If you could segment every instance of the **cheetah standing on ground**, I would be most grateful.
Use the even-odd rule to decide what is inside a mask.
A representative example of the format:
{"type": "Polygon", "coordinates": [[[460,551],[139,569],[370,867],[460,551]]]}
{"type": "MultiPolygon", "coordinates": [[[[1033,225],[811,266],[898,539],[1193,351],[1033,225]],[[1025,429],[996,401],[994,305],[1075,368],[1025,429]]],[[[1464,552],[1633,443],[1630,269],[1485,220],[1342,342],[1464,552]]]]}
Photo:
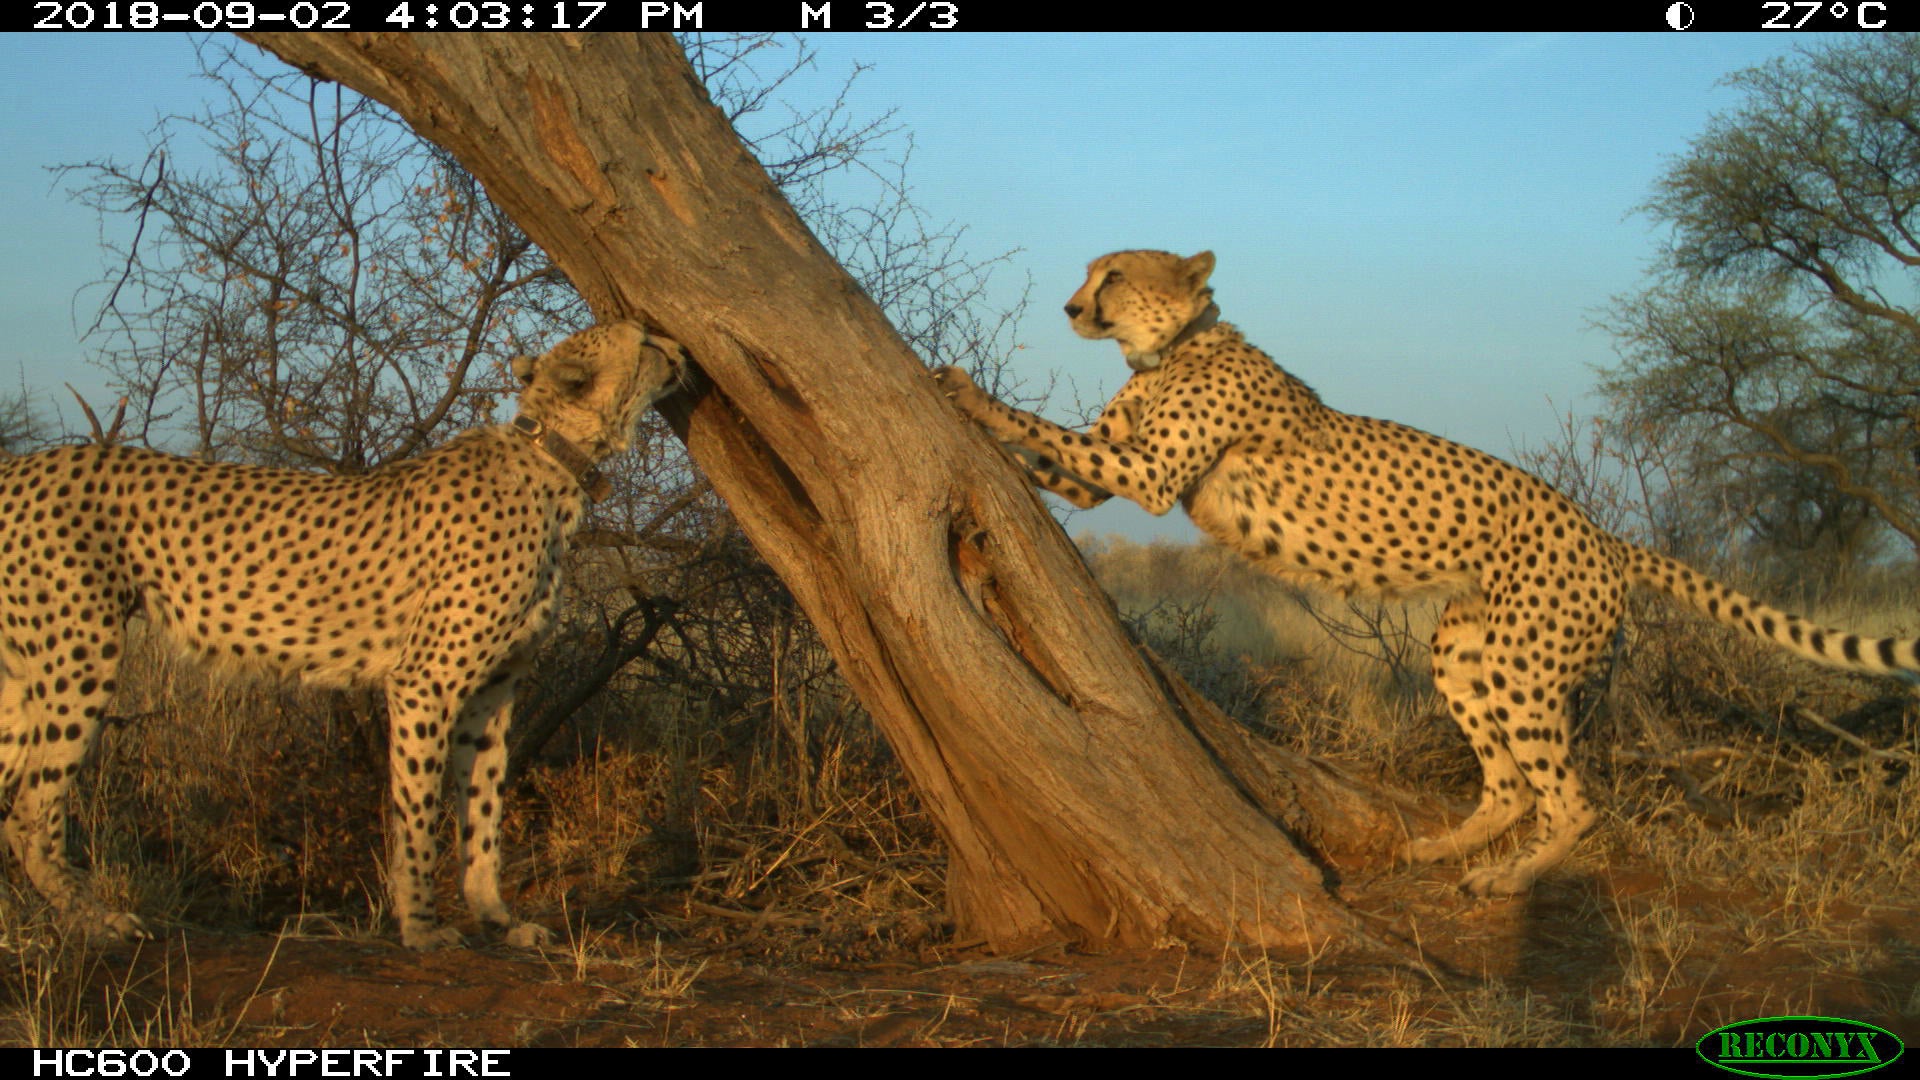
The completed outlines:
{"type": "Polygon", "coordinates": [[[1337,412],[1218,318],[1208,281],[1215,258],[1130,250],[1098,258],[1065,309],[1078,335],[1115,340],[1135,372],[1088,434],[1075,433],[990,398],[956,367],[935,372],[940,384],[968,416],[1020,453],[1034,481],[1085,509],[1117,494],[1161,515],[1180,502],[1203,531],[1278,576],[1391,599],[1427,595],[1448,600],[1432,641],[1433,679],[1483,765],[1483,789],[1477,808],[1453,831],[1407,844],[1405,858],[1423,862],[1477,852],[1534,808],[1536,832],[1509,860],[1467,873],[1461,888],[1479,897],[1520,893],[1565,857],[1596,816],[1567,759],[1570,695],[1612,638],[1629,586],[1655,588],[1695,611],[1816,660],[1867,672],[1920,671],[1920,641],[1861,637],[1823,628],[1757,602],[1670,559],[1602,532],[1574,504],[1534,476],[1486,454],[1399,424],[1337,412]]]}
{"type": "Polygon", "coordinates": [[[0,463],[0,795],[13,795],[3,834],[37,890],[60,910],[113,937],[146,936],[136,916],[105,911],[89,897],[66,859],[66,797],[112,696],[128,617],[140,611],[177,647],[221,669],[275,673],[322,686],[384,686],[391,733],[389,887],[403,942],[414,949],[456,944],[460,934],[437,924],[432,895],[442,791],[451,774],[469,911],[518,946],[543,943],[546,929],[514,920],[497,889],[505,743],[514,688],[552,616],[564,546],[600,480],[595,464],[627,447],[644,410],[674,384],[684,366],[680,347],[629,322],[578,332],[541,357],[515,357],[512,371],[524,383],[514,423],[472,430],[425,454],[355,477],[188,460],[135,448],[95,445],[60,448],[0,463]]]}

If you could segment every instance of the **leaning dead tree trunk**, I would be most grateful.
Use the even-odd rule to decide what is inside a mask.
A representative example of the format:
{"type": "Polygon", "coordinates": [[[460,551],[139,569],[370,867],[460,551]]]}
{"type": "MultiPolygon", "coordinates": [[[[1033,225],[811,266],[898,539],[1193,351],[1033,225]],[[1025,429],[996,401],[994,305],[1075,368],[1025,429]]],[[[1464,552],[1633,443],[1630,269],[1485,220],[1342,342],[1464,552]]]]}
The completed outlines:
{"type": "Polygon", "coordinates": [[[1109,602],[1012,464],[950,409],[879,310],[821,247],[738,140],[669,36],[260,34],[248,37],[300,68],[377,98],[455,156],[570,276],[600,319],[636,318],[687,345],[705,379],[669,407],[669,417],[758,550],[790,586],[898,756],[950,848],[950,907],[961,933],[1004,948],[1060,937],[1087,943],[1152,944],[1179,938],[1301,947],[1354,933],[1349,913],[1326,893],[1323,868],[1302,846],[1360,847],[1398,833],[1397,821],[1355,783],[1247,739],[1127,639],[1109,602]]]}

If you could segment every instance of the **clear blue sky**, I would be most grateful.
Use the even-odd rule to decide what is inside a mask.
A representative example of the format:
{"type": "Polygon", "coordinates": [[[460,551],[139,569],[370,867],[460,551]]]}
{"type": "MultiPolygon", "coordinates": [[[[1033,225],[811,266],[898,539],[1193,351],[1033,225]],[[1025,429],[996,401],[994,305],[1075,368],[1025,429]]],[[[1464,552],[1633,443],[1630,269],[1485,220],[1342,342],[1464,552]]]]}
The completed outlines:
{"type": "MultiPolygon", "coordinates": [[[[1093,256],[1130,246],[1217,252],[1214,283],[1224,315],[1338,409],[1400,420],[1499,454],[1553,435],[1557,409],[1592,410],[1593,367],[1612,361],[1610,340],[1587,324],[1609,297],[1634,288],[1658,241],[1650,223],[1633,214],[1664,165],[1738,98],[1719,79],[1788,52],[1805,37],[1691,34],[1528,36],[1019,35],[1005,36],[818,35],[819,70],[795,84],[799,94],[832,92],[855,62],[870,65],[851,92],[857,111],[892,110],[914,142],[910,176],[916,198],[935,218],[968,226],[966,246],[978,257],[1021,248],[1001,277],[1011,292],[1030,275],[1035,289],[1016,362],[1040,378],[1052,370],[1084,400],[1105,399],[1126,375],[1114,346],[1075,339],[1058,310],[1093,256]]],[[[78,335],[93,313],[79,289],[103,276],[98,221],[67,199],[46,166],[108,157],[137,162],[159,116],[195,111],[205,90],[185,35],[0,36],[0,237],[0,301],[12,354],[0,363],[0,388],[24,383],[46,407],[70,408],[62,381],[105,397],[105,381],[78,335]]],[[[1073,530],[1192,536],[1184,521],[1155,522],[1131,506],[1076,516],[1073,530]]]]}

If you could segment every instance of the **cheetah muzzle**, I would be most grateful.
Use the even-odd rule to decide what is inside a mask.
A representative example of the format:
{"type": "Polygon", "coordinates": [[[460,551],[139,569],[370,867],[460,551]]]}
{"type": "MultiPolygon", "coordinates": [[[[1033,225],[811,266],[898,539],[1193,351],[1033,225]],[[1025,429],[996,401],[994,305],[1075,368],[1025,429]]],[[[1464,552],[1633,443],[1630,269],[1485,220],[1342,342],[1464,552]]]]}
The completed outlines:
{"type": "Polygon", "coordinates": [[[1093,260],[1086,280],[1065,307],[1073,328],[1082,338],[1115,340],[1135,372],[1085,434],[1069,430],[990,398],[958,368],[940,368],[934,377],[963,413],[1017,453],[1034,483],[1085,509],[1117,495],[1160,515],[1179,503],[1209,536],[1282,578],[1390,599],[1430,595],[1447,601],[1432,641],[1432,677],[1484,768],[1478,807],[1452,831],[1408,843],[1403,858],[1422,862],[1474,854],[1534,810],[1536,829],[1508,860],[1468,872],[1461,887],[1481,897],[1521,893],[1566,856],[1596,817],[1566,754],[1571,694],[1608,647],[1630,587],[1655,589],[1694,611],[1817,661],[1867,672],[1920,672],[1920,641],[1870,638],[1823,628],[1752,599],[1675,561],[1603,532],[1576,506],[1540,479],[1486,454],[1396,423],[1337,412],[1229,325],[1212,321],[1211,252],[1184,258],[1162,251],[1123,251],[1093,260]]]}
{"type": "Polygon", "coordinates": [[[114,693],[128,618],[141,613],[177,648],[225,671],[269,673],[323,686],[383,687],[391,726],[388,884],[403,943],[417,949],[457,944],[461,935],[437,922],[432,893],[442,795],[449,781],[464,862],[463,891],[470,914],[522,947],[546,942],[546,928],[515,920],[499,894],[499,835],[513,690],[554,614],[564,546],[579,524],[598,463],[628,447],[644,410],[676,384],[686,361],[679,345],[625,322],[597,326],[569,337],[543,356],[515,358],[521,423],[469,430],[429,453],[351,477],[192,460],[129,447],[84,444],[0,462],[0,603],[0,791],[13,795],[2,831],[33,885],[55,908],[93,932],[120,938],[146,936],[138,917],[106,910],[90,897],[67,860],[67,794],[114,693]]]}

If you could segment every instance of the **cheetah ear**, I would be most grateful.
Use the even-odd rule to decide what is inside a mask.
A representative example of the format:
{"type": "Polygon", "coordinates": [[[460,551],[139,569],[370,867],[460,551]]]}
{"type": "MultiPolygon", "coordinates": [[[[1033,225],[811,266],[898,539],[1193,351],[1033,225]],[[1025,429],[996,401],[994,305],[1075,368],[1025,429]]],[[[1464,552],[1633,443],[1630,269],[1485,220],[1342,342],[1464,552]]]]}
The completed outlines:
{"type": "Polygon", "coordinates": [[[530,385],[533,379],[536,362],[536,357],[525,355],[517,355],[510,358],[509,365],[511,373],[524,385],[530,385]]]}
{"type": "Polygon", "coordinates": [[[1181,262],[1181,274],[1196,291],[1205,285],[1215,266],[1215,255],[1210,251],[1203,251],[1181,262]]]}
{"type": "Polygon", "coordinates": [[[550,378],[567,396],[578,397],[594,380],[596,372],[593,365],[576,358],[553,359],[543,368],[550,378]]]}

